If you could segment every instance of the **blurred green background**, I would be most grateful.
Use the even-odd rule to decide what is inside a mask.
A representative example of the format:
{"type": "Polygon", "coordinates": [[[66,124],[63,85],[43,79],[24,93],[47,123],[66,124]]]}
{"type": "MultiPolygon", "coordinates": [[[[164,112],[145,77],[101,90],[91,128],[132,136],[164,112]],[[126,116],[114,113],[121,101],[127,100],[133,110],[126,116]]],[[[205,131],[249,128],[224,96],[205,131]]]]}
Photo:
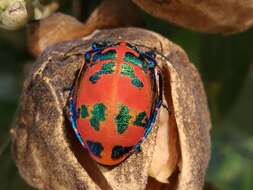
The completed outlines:
{"type": "MultiPolygon", "coordinates": [[[[193,32],[174,26],[152,17],[143,12],[142,14],[146,24],[146,28],[157,32],[167,37],[182,47],[187,53],[192,61],[198,69],[203,79],[209,103],[213,125],[211,134],[212,136],[212,156],[207,174],[207,181],[213,184],[220,190],[253,190],[253,80],[253,29],[247,31],[243,33],[228,36],[204,34],[193,32]]],[[[28,53],[26,49],[25,29],[14,32],[6,31],[0,29],[0,135],[0,190],[28,190],[33,188],[26,185],[20,177],[16,168],[11,158],[9,142],[9,131],[17,106],[22,87],[23,80],[25,76],[25,65],[31,64],[34,60],[28,53]]],[[[86,13],[83,18],[87,16],[99,1],[92,1],[86,9],[86,13]]],[[[71,15],[71,5],[67,4],[60,10],[71,15]]]]}

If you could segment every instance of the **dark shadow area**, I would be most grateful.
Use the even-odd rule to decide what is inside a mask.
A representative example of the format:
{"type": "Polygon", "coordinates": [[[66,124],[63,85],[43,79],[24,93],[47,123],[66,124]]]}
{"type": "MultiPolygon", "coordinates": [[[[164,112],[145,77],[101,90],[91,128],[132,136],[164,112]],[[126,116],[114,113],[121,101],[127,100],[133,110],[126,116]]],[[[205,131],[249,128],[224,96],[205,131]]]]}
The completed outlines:
{"type": "Polygon", "coordinates": [[[176,190],[178,181],[179,170],[177,167],[175,170],[168,180],[169,182],[168,184],[164,183],[162,183],[158,181],[152,177],[150,177],[148,178],[148,182],[147,186],[145,190],[176,190]]]}

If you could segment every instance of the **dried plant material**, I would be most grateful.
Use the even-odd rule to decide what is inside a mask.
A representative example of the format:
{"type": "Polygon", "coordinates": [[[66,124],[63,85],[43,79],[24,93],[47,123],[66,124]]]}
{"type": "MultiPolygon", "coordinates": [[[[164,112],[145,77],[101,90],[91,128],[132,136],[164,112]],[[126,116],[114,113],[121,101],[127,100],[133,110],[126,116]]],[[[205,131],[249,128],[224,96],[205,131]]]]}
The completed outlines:
{"type": "Polygon", "coordinates": [[[177,166],[178,160],[178,153],[177,146],[178,140],[177,131],[175,123],[173,124],[175,125],[169,123],[169,115],[168,111],[164,108],[162,108],[160,114],[160,119],[158,125],[159,126],[157,134],[156,143],[151,164],[149,170],[149,176],[153,177],[160,182],[165,183],[169,183],[168,179],[175,170],[177,166]]]}
{"type": "Polygon", "coordinates": [[[101,3],[94,11],[85,23],[83,24],[70,16],[65,15],[60,13],[57,13],[45,19],[32,24],[29,26],[28,35],[28,42],[29,50],[33,55],[37,56],[45,49],[53,44],[79,38],[90,34],[97,29],[113,28],[127,26],[139,26],[143,24],[141,18],[136,10],[136,8],[130,0],[121,1],[115,0],[106,0],[101,3]]]}
{"type": "Polygon", "coordinates": [[[3,1],[0,1],[0,27],[10,30],[14,30],[24,25],[28,20],[28,12],[26,8],[26,2],[23,0],[5,1],[1,0],[3,1]]]}
{"type": "Polygon", "coordinates": [[[18,29],[23,26],[30,20],[36,20],[44,18],[48,16],[52,13],[58,9],[58,3],[54,1],[52,2],[48,2],[48,4],[41,4],[41,2],[37,0],[0,0],[0,27],[1,27],[8,30],[14,30],[18,29]]]}
{"type": "Polygon", "coordinates": [[[17,123],[17,127],[12,129],[11,133],[14,158],[20,173],[29,184],[39,189],[72,189],[87,189],[140,190],[149,189],[157,185],[162,189],[169,187],[173,189],[186,190],[190,189],[199,190],[203,188],[205,174],[210,154],[210,141],[209,137],[210,121],[205,94],[197,71],[189,61],[183,50],[160,35],[149,31],[135,28],[126,28],[122,29],[106,30],[97,31],[89,36],[73,41],[58,44],[46,50],[39,58],[35,67],[25,82],[17,123]],[[94,41],[118,41],[123,40],[136,45],[141,49],[156,49],[158,63],[162,69],[165,83],[164,92],[164,104],[168,106],[169,112],[163,107],[151,133],[142,145],[142,151],[132,155],[120,164],[114,167],[104,167],[94,162],[74,137],[74,134],[65,116],[66,101],[75,76],[83,61],[83,54],[94,41]],[[148,177],[150,171],[155,179],[162,181],[170,183],[163,184],[148,177]],[[159,172],[154,163],[164,167],[163,171],[159,172]],[[160,164],[157,158],[158,154],[163,155],[160,164]],[[170,133],[163,136],[162,131],[170,133]],[[168,141],[168,146],[164,142],[168,141]],[[170,150],[163,150],[165,148],[170,150]]]}
{"type": "Polygon", "coordinates": [[[85,28],[90,28],[90,31],[93,31],[97,29],[101,29],[112,28],[130,26],[138,26],[143,25],[143,21],[142,21],[141,17],[136,8],[130,0],[118,1],[120,0],[105,0],[107,1],[102,1],[102,2],[94,11],[88,19],[85,24],[85,28]]]}
{"type": "Polygon", "coordinates": [[[224,1],[214,0],[198,1],[194,0],[133,0],[136,4],[149,13],[154,16],[175,24],[182,26],[195,31],[205,32],[212,33],[232,33],[239,32],[249,29],[253,24],[253,0],[240,1],[222,0],[224,1]]]}
{"type": "Polygon", "coordinates": [[[74,39],[75,38],[82,36],[84,33],[84,28],[83,24],[74,18],[60,13],[56,13],[38,22],[31,23],[28,28],[28,48],[33,55],[39,55],[45,48],[50,46],[56,43],[74,39]]]}
{"type": "Polygon", "coordinates": [[[45,18],[49,16],[53,13],[59,8],[59,4],[55,1],[53,1],[47,4],[43,5],[40,1],[36,0],[33,3],[33,14],[34,18],[32,19],[39,20],[45,18]]]}
{"type": "Polygon", "coordinates": [[[163,183],[159,182],[153,178],[151,177],[148,178],[148,183],[146,189],[144,190],[175,190],[176,188],[176,181],[173,181],[173,184],[172,181],[171,179],[169,184],[167,183],[163,183]]]}
{"type": "MultiPolygon", "coordinates": [[[[208,162],[210,158],[210,140],[209,131],[211,127],[210,115],[209,114],[204,89],[197,71],[193,65],[189,63],[187,56],[181,52],[179,48],[164,45],[163,48],[172,50],[169,52],[163,52],[165,56],[169,59],[171,64],[166,64],[164,73],[166,84],[170,84],[171,96],[173,107],[172,115],[175,117],[170,122],[176,121],[177,129],[178,130],[181,159],[178,164],[179,168],[179,179],[177,189],[183,190],[194,189],[201,189],[204,183],[204,179],[203,177],[207,168],[208,162]]],[[[169,94],[167,91],[166,99],[169,103],[169,94]]]]}

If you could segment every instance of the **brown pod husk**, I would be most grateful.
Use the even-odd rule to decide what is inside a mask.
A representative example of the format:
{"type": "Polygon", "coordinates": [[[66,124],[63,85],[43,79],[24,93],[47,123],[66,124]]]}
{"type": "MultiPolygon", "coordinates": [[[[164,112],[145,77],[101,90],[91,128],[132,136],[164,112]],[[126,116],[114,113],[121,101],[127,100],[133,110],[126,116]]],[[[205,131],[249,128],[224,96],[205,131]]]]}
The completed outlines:
{"type": "Polygon", "coordinates": [[[163,37],[153,32],[146,30],[134,28],[121,28],[123,29],[105,30],[97,31],[87,37],[73,41],[61,43],[51,47],[42,54],[25,82],[21,100],[19,114],[17,118],[16,127],[11,130],[13,156],[21,175],[29,184],[38,189],[62,190],[89,189],[137,190],[146,189],[165,189],[170,185],[171,189],[187,190],[192,189],[196,190],[202,189],[206,170],[210,155],[210,139],[209,135],[210,125],[210,119],[204,90],[198,72],[188,59],[184,51],[179,47],[163,37]],[[162,107],[155,125],[151,133],[142,145],[142,151],[134,154],[117,166],[108,168],[95,163],[81,146],[75,138],[65,114],[67,99],[69,91],[78,70],[81,66],[83,59],[83,54],[91,45],[95,41],[119,41],[124,40],[137,45],[141,50],[155,49],[157,53],[157,61],[162,70],[165,84],[164,89],[164,104],[169,107],[169,111],[162,107]],[[157,181],[169,183],[168,185],[159,183],[157,181]],[[149,174],[153,179],[148,181],[149,174]]]}
{"type": "Polygon", "coordinates": [[[75,39],[85,36],[90,34],[97,29],[102,29],[122,27],[129,26],[140,26],[144,24],[138,11],[134,11],[138,8],[129,0],[120,1],[116,0],[105,0],[107,1],[102,1],[100,5],[95,9],[85,23],[82,23],[70,16],[60,13],[56,13],[46,18],[36,22],[31,23],[28,28],[28,48],[31,53],[35,56],[39,55],[48,47],[52,45],[57,43],[75,39]]]}
{"type": "Polygon", "coordinates": [[[196,31],[211,33],[232,33],[244,31],[251,27],[253,24],[253,0],[241,1],[221,0],[207,0],[203,1],[189,0],[131,0],[134,2],[144,10],[150,14],[154,16],[183,27],[196,31]]]}
{"type": "Polygon", "coordinates": [[[28,49],[33,56],[37,56],[41,54],[43,50],[44,50],[48,47],[60,42],[71,40],[82,36],[84,31],[84,25],[76,19],[70,16],[62,14],[63,13],[55,13],[50,16],[46,18],[36,22],[30,23],[28,28],[27,35],[28,49]]]}

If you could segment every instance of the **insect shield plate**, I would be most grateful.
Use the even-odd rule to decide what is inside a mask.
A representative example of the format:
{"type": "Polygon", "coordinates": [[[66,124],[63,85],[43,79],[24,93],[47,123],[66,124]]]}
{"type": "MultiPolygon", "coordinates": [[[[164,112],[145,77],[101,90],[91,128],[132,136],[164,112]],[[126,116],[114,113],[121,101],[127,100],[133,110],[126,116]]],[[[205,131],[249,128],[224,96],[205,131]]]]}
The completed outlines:
{"type": "Polygon", "coordinates": [[[162,87],[157,82],[157,70],[155,57],[155,53],[150,51],[146,52],[142,52],[136,47],[128,43],[122,41],[117,43],[101,42],[92,44],[91,50],[84,53],[85,60],[77,77],[70,95],[69,105],[70,109],[70,121],[77,138],[82,145],[89,150],[91,156],[98,162],[105,165],[113,165],[118,164],[128,157],[132,153],[140,149],[141,145],[151,131],[156,119],[157,113],[161,105],[161,91],[162,87]]]}

